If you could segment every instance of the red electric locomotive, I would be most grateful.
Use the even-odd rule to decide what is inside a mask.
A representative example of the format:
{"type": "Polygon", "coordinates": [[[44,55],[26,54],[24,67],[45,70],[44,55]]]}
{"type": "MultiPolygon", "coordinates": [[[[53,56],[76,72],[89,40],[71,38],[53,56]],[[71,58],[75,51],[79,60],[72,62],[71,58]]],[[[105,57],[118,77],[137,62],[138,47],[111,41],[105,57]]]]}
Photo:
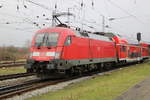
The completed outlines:
{"type": "Polygon", "coordinates": [[[28,60],[27,61],[26,68],[28,72],[35,72],[39,74],[39,75],[60,74],[68,74],[85,72],[93,70],[100,70],[101,68],[106,69],[110,68],[113,64],[123,64],[131,62],[137,62],[142,61],[149,58],[148,49],[149,45],[145,43],[141,43],[137,41],[132,41],[121,36],[113,33],[93,32],[95,33],[93,33],[85,31],[81,31],[78,29],[73,29],[65,26],[62,27],[57,27],[42,29],[36,32],[36,34],[33,39],[31,48],[30,49],[30,56],[28,60]]]}
{"type": "Polygon", "coordinates": [[[30,56],[28,60],[27,61],[26,68],[28,72],[34,72],[48,74],[57,73],[78,72],[90,70],[98,68],[97,64],[103,64],[103,65],[107,64],[107,66],[111,64],[112,63],[116,63],[117,61],[117,56],[115,42],[110,37],[94,33],[90,33],[85,31],[78,31],[70,28],[58,27],[54,27],[52,28],[43,29],[38,31],[37,30],[35,37],[33,38],[32,45],[30,49],[30,56]]]}

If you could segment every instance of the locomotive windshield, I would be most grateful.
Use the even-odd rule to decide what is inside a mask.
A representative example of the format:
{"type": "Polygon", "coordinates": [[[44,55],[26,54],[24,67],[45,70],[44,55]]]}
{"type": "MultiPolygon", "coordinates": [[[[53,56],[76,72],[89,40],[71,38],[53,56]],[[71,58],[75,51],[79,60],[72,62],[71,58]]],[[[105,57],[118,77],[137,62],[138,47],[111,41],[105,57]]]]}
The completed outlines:
{"type": "Polygon", "coordinates": [[[52,33],[40,33],[36,35],[35,40],[35,46],[38,47],[44,47],[42,46],[46,47],[51,46],[56,46],[57,44],[59,34],[55,32],[50,32],[52,33]]]}

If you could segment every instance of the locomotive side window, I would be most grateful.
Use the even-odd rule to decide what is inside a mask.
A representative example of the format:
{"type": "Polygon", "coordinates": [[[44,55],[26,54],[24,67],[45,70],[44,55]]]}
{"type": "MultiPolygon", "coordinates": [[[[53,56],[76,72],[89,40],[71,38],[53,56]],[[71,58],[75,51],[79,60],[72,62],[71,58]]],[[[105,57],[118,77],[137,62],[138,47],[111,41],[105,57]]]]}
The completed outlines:
{"type": "Polygon", "coordinates": [[[71,44],[71,36],[68,36],[66,39],[65,44],[66,46],[71,44]]]}

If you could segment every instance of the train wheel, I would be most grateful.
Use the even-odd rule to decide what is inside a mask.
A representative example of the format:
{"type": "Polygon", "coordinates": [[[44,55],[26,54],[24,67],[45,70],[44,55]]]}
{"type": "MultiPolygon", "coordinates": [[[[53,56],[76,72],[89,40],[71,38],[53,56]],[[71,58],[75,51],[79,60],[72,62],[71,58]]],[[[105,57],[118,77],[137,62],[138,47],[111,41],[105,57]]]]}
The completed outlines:
{"type": "Polygon", "coordinates": [[[27,69],[27,73],[33,73],[33,69],[27,69]]]}
{"type": "Polygon", "coordinates": [[[78,75],[81,76],[82,75],[82,71],[80,70],[78,70],[78,75]]]}
{"type": "Polygon", "coordinates": [[[75,73],[74,68],[74,67],[69,68],[71,69],[66,70],[66,75],[70,76],[74,76],[75,73]]]}
{"type": "Polygon", "coordinates": [[[104,63],[104,70],[110,70],[112,67],[112,63],[104,63]]]}
{"type": "Polygon", "coordinates": [[[97,63],[97,70],[100,72],[104,71],[103,70],[102,65],[100,62],[98,65],[97,63]]]}

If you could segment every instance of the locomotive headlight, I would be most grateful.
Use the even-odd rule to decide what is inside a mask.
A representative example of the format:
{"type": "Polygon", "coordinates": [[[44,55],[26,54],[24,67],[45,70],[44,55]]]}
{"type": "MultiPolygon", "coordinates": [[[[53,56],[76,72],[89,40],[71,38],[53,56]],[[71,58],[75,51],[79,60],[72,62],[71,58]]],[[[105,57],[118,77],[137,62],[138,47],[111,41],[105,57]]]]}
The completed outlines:
{"type": "Polygon", "coordinates": [[[59,59],[60,57],[60,52],[47,52],[46,55],[47,56],[55,57],[55,59],[59,59]]]}
{"type": "Polygon", "coordinates": [[[60,54],[60,52],[56,52],[55,55],[55,59],[59,59],[60,57],[61,52],[60,54]]]}
{"type": "Polygon", "coordinates": [[[48,52],[47,51],[46,56],[55,56],[55,52],[48,52]]]}

